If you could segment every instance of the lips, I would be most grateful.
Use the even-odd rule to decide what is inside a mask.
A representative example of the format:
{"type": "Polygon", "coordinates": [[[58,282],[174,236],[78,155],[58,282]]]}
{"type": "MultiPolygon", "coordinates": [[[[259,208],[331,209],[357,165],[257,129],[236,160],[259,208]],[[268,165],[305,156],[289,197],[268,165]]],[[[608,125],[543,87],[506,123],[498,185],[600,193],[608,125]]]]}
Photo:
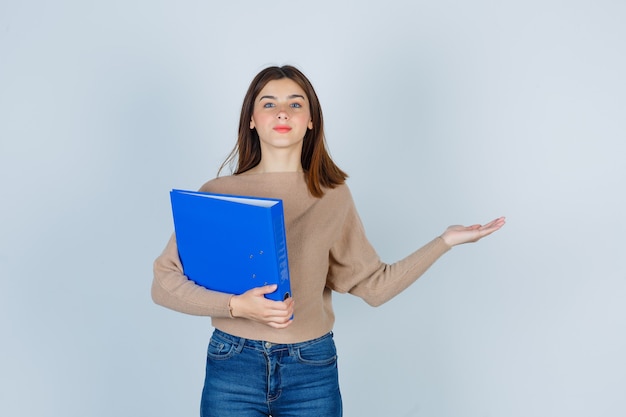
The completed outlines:
{"type": "Polygon", "coordinates": [[[287,126],[277,126],[272,129],[279,133],[286,133],[292,130],[292,128],[287,126]]]}

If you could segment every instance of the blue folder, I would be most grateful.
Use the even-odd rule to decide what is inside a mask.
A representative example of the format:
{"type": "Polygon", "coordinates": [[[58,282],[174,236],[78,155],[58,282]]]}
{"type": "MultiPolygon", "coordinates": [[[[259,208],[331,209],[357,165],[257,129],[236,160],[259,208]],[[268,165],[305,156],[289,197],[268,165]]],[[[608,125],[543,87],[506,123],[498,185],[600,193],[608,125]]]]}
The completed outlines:
{"type": "Polygon", "coordinates": [[[281,301],[291,296],[289,269],[282,200],[265,198],[208,193],[174,189],[170,193],[177,245],[185,276],[200,285],[212,290],[239,295],[252,288],[272,284],[278,284],[278,290],[265,296],[271,300],[281,301]]]}

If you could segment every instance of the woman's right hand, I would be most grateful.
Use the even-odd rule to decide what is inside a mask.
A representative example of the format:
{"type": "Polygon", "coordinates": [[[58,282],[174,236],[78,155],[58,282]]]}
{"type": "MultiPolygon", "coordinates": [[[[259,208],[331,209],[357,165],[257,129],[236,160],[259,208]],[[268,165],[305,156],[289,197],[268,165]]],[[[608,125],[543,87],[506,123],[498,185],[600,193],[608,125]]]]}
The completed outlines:
{"type": "Polygon", "coordinates": [[[231,298],[230,303],[231,313],[233,317],[237,317],[249,319],[278,329],[286,328],[291,323],[294,310],[294,303],[291,297],[284,301],[275,301],[265,298],[265,294],[269,294],[277,290],[277,285],[269,285],[267,286],[254,288],[240,295],[235,295],[231,298]]]}

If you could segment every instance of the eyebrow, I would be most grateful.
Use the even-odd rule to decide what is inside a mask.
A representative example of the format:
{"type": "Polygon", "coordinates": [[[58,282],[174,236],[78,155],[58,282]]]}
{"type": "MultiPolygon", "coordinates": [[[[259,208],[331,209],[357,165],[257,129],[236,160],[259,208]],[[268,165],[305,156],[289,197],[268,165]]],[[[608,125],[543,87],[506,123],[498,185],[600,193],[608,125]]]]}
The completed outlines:
{"type": "MultiPolygon", "coordinates": [[[[286,97],[289,99],[300,98],[304,100],[305,100],[305,97],[303,95],[297,94],[293,94],[286,97]]],[[[277,97],[269,95],[265,95],[261,97],[260,96],[259,101],[260,101],[264,99],[270,99],[277,100],[277,97]]]]}

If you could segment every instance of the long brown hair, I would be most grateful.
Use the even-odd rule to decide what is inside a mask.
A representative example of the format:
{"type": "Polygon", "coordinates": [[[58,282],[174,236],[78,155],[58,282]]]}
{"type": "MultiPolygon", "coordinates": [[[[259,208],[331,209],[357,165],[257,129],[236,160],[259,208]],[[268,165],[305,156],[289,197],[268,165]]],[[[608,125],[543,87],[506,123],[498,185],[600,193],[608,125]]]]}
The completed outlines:
{"type": "Polygon", "coordinates": [[[305,75],[295,67],[287,65],[282,67],[272,66],[263,70],[253,79],[243,100],[239,124],[237,143],[218,171],[218,175],[226,165],[237,164],[233,174],[240,174],[258,165],[261,159],[261,150],[259,137],[256,129],[250,129],[250,122],[254,107],[254,101],[262,89],[271,81],[287,78],[297,83],[304,91],[308,97],[313,128],[307,131],[304,138],[301,157],[301,163],[304,170],[309,191],[314,197],[321,197],[324,193],[324,188],[333,188],[344,183],[348,175],[333,162],[328,152],[324,132],[322,110],[316,93],[312,85],[305,75]]]}

